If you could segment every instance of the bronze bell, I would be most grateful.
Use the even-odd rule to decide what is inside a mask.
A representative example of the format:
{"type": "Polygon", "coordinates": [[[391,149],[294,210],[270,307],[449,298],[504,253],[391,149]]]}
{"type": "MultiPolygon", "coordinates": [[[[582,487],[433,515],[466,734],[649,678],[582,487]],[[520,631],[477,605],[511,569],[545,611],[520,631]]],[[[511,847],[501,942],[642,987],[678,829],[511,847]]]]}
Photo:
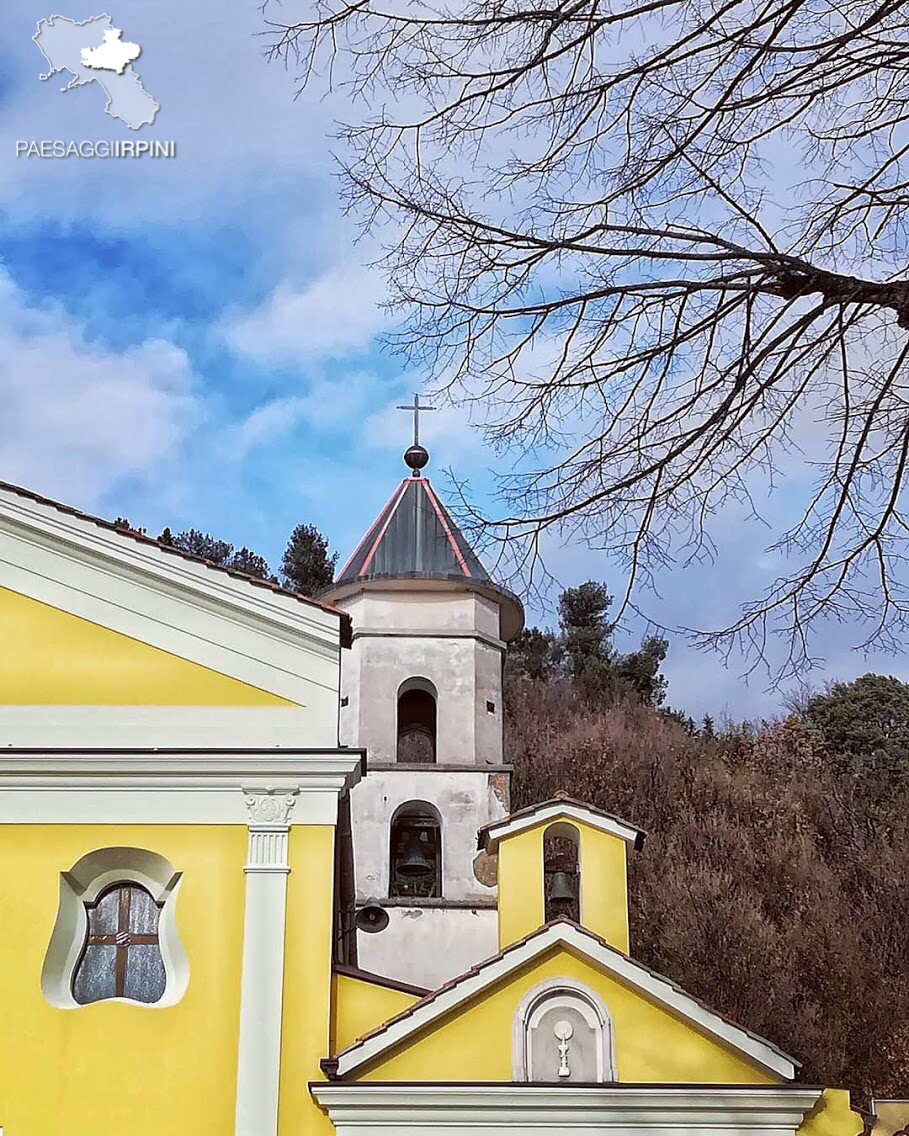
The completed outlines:
{"type": "Polygon", "coordinates": [[[577,896],[577,874],[564,871],[555,871],[552,875],[552,881],[550,893],[550,900],[555,901],[573,902],[577,896]]]}
{"type": "Polygon", "coordinates": [[[434,870],[434,864],[419,844],[412,843],[408,849],[398,862],[396,866],[396,873],[406,877],[421,877],[431,874],[434,870]]]}

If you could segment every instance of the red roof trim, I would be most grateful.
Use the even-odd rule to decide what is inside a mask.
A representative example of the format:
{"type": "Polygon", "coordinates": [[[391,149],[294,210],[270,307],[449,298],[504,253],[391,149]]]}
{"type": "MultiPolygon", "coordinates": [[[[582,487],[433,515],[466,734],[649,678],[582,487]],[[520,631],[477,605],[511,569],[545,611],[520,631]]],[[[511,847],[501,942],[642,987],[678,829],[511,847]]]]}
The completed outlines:
{"type": "Polygon", "coordinates": [[[450,545],[455,553],[465,575],[470,579],[471,573],[465,559],[453,536],[452,532],[431,488],[429,481],[421,478],[426,493],[443,528],[450,545]]]}
{"type": "Polygon", "coordinates": [[[373,543],[357,575],[359,577],[365,575],[379,545],[407,489],[410,479],[403,479],[396,496],[392,498],[393,503],[384,522],[373,543]]]}
{"type": "Polygon", "coordinates": [[[375,519],[354,549],[348,559],[337,574],[337,579],[341,579],[355,559],[361,549],[368,541],[378,525],[385,510],[389,508],[401,487],[399,486],[392,494],[377,515],[375,519]]]}

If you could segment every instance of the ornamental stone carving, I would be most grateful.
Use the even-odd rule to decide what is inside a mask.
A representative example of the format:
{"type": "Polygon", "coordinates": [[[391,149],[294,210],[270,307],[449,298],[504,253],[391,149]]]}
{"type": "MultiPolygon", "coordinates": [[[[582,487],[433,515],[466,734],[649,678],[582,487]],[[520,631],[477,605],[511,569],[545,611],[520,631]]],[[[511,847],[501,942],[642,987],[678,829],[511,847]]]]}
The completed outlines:
{"type": "Polygon", "coordinates": [[[282,827],[289,827],[291,814],[296,801],[296,791],[270,789],[246,791],[245,800],[248,812],[250,826],[259,826],[264,825],[282,827]]]}
{"type": "Polygon", "coordinates": [[[248,858],[245,868],[246,873],[288,873],[288,836],[291,815],[295,804],[298,790],[294,789],[267,787],[261,790],[243,790],[248,814],[249,839],[248,858]]]}

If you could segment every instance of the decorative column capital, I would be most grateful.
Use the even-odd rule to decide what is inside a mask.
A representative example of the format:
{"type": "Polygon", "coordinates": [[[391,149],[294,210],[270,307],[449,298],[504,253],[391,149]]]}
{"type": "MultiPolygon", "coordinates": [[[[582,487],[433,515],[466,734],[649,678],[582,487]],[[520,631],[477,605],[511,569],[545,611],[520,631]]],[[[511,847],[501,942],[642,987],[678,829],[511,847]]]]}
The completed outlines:
{"type": "Polygon", "coordinates": [[[295,804],[299,790],[286,788],[278,789],[269,786],[263,789],[245,789],[244,794],[249,820],[250,827],[267,826],[289,828],[292,810],[295,804]]]}
{"type": "Polygon", "coordinates": [[[245,872],[287,874],[289,870],[288,859],[288,834],[291,822],[291,815],[297,799],[298,789],[267,787],[263,789],[243,790],[248,814],[249,842],[248,861],[244,868],[245,872]]]}

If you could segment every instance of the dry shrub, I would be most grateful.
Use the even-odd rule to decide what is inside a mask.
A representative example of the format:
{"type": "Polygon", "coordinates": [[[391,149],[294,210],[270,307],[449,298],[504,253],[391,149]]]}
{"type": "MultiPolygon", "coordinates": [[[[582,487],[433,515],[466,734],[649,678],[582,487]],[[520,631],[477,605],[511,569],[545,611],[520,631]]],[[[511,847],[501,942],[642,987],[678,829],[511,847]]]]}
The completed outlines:
{"type": "Polygon", "coordinates": [[[730,745],[689,735],[680,725],[645,707],[619,702],[590,707],[566,683],[523,683],[512,686],[507,719],[507,753],[514,766],[513,805],[517,808],[552,796],[558,789],[620,815],[649,831],[643,850],[630,859],[632,953],[736,1021],[774,1041],[803,1062],[803,1081],[851,1087],[858,1100],[904,1093],[909,1082],[909,970],[906,947],[909,942],[909,838],[903,818],[909,815],[909,791],[836,773],[815,734],[796,719],[763,725],[752,738],[730,745]]]}

